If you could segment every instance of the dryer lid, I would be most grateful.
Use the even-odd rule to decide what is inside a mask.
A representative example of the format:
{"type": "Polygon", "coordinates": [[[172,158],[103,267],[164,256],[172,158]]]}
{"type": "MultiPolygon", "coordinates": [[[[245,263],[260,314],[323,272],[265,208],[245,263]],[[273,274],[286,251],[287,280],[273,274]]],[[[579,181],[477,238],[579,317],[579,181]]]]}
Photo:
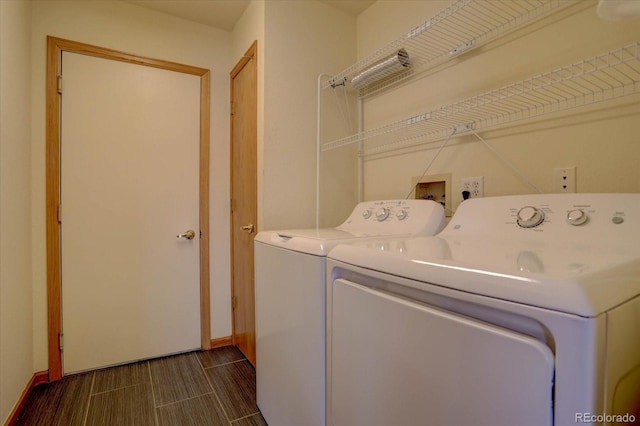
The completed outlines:
{"type": "Polygon", "coordinates": [[[549,195],[487,198],[475,203],[464,202],[446,229],[436,237],[365,242],[336,247],[328,256],[346,263],[414,280],[447,287],[467,292],[588,317],[598,315],[640,294],[640,194],[572,194],[563,196],[549,195]],[[533,205],[545,209],[545,219],[539,227],[524,228],[516,222],[517,205],[533,205]],[[582,210],[589,219],[578,226],[567,222],[567,215],[576,209],[582,210]]]}

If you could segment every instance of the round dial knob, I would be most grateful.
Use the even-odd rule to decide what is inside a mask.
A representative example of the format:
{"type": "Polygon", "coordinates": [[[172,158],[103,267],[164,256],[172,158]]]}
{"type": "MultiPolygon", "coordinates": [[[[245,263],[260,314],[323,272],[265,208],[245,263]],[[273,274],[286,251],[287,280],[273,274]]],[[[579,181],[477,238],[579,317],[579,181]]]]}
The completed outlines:
{"type": "Polygon", "coordinates": [[[396,216],[398,220],[402,220],[406,218],[407,217],[407,213],[406,210],[402,209],[396,213],[396,216]]]}
{"type": "Polygon", "coordinates": [[[544,220],[545,216],[543,211],[535,207],[529,206],[525,206],[518,211],[517,216],[517,222],[521,227],[526,228],[532,228],[537,226],[541,224],[544,220]]]}
{"type": "Polygon", "coordinates": [[[587,220],[588,216],[584,211],[579,209],[574,209],[576,210],[572,210],[567,213],[567,219],[568,223],[572,225],[577,226],[584,224],[587,220]]]}
{"type": "Polygon", "coordinates": [[[366,209],[368,210],[363,211],[362,215],[364,219],[368,219],[371,215],[372,213],[371,209],[366,209]]]}
{"type": "Polygon", "coordinates": [[[383,207],[379,209],[378,209],[375,214],[376,214],[376,219],[379,221],[384,221],[388,217],[390,212],[389,209],[383,207]]]}

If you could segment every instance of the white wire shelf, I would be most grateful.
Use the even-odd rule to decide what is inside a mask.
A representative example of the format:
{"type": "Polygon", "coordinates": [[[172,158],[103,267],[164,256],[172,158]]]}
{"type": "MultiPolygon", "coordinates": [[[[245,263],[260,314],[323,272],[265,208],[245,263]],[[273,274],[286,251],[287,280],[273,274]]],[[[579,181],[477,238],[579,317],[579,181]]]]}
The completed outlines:
{"type": "Polygon", "coordinates": [[[393,123],[321,145],[321,152],[363,141],[362,155],[370,155],[430,142],[473,129],[480,130],[581,107],[630,95],[640,93],[640,40],[630,45],[566,66],[454,103],[401,120],[393,123]]]}
{"type": "Polygon", "coordinates": [[[342,86],[349,88],[358,87],[360,97],[366,97],[414,75],[441,64],[466,51],[476,48],[544,15],[576,2],[575,0],[457,0],[434,16],[387,45],[338,74],[334,76],[323,84],[323,88],[342,86]],[[393,58],[398,56],[401,51],[409,56],[409,66],[401,66],[393,58]],[[355,83],[368,73],[371,83],[355,83]]]}

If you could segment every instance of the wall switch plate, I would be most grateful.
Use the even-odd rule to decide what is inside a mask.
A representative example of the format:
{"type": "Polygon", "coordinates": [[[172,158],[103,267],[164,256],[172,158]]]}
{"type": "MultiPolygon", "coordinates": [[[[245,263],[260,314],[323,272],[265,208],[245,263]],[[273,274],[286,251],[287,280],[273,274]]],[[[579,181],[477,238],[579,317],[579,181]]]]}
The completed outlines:
{"type": "Polygon", "coordinates": [[[567,167],[556,168],[554,171],[554,191],[557,193],[576,193],[576,166],[571,166],[567,167]]]}
{"type": "Polygon", "coordinates": [[[469,198],[476,198],[483,197],[484,193],[483,176],[479,176],[475,177],[468,177],[462,179],[462,186],[461,191],[469,191],[470,195],[469,198]]]}

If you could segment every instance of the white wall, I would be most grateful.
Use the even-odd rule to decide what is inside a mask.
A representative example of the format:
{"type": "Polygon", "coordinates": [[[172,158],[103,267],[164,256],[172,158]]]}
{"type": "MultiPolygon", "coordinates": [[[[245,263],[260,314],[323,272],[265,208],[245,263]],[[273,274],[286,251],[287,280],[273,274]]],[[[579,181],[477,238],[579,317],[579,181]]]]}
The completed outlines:
{"type": "MultiPolygon", "coordinates": [[[[262,199],[260,206],[263,230],[270,229],[305,228],[315,226],[317,80],[319,73],[337,73],[355,60],[355,18],[317,1],[282,0],[265,2],[264,79],[264,124],[263,161],[260,167],[262,199]]],[[[354,206],[352,201],[346,210],[354,206]]]]}
{"type": "Polygon", "coordinates": [[[8,0],[0,2],[0,361],[0,422],[4,423],[34,373],[33,360],[32,284],[31,275],[31,246],[30,153],[31,121],[30,117],[31,65],[31,35],[30,19],[31,7],[29,2],[8,0]]]}
{"type": "Polygon", "coordinates": [[[47,346],[45,196],[45,73],[46,36],[49,35],[160,59],[211,69],[211,201],[211,274],[212,338],[231,335],[231,323],[228,306],[229,268],[229,227],[228,202],[229,196],[228,159],[229,127],[228,111],[229,99],[228,79],[232,63],[230,56],[231,46],[231,33],[177,18],[118,1],[85,2],[71,1],[34,1],[32,18],[33,68],[32,99],[33,109],[32,160],[33,254],[35,371],[48,369],[47,346]]]}
{"type": "MultiPolygon", "coordinates": [[[[618,22],[603,21],[596,16],[594,1],[581,1],[570,8],[460,57],[438,70],[428,73],[421,79],[367,100],[365,104],[365,129],[373,128],[546,72],[640,40],[640,21],[618,22]]],[[[576,110],[527,124],[516,124],[504,129],[484,131],[480,134],[544,192],[554,192],[553,171],[556,167],[577,166],[577,192],[640,192],[640,169],[637,162],[640,157],[640,96],[636,95],[582,110],[576,110]]],[[[531,193],[535,191],[508,168],[472,135],[452,138],[427,174],[452,173],[454,209],[461,201],[460,179],[471,176],[484,176],[485,196],[531,193]]],[[[364,57],[432,16],[450,2],[398,1],[378,1],[358,17],[358,57],[364,57]]],[[[419,176],[435,154],[439,141],[410,152],[376,158],[370,156],[365,163],[365,199],[405,197],[410,188],[412,177],[419,176]]]]}

